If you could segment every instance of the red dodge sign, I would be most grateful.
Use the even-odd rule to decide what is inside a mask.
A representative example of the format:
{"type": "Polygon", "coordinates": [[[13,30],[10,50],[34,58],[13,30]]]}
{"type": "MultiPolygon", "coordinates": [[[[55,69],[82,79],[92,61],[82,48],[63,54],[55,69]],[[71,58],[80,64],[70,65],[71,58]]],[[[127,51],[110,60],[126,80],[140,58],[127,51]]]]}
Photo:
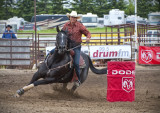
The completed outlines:
{"type": "Polygon", "coordinates": [[[160,64],[160,47],[151,47],[143,46],[139,46],[139,64],[160,64]]]}
{"type": "Polygon", "coordinates": [[[135,62],[128,62],[130,61],[123,62],[111,61],[107,63],[108,70],[107,79],[107,100],[111,102],[120,101],[130,101],[130,102],[134,101],[135,97],[135,62]]]}

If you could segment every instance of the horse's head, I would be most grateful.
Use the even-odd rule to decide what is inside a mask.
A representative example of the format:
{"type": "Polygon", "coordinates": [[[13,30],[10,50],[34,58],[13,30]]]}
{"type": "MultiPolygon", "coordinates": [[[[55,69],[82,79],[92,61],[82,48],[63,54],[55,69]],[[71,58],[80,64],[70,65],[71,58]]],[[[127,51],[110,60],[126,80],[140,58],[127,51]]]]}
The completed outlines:
{"type": "Polygon", "coordinates": [[[67,44],[68,39],[67,41],[68,37],[68,33],[67,35],[68,31],[69,30],[64,30],[66,31],[62,30],[60,32],[58,25],[57,28],[56,28],[58,33],[56,37],[56,47],[58,51],[59,54],[64,54],[67,50],[67,46],[68,42],[67,44]]]}

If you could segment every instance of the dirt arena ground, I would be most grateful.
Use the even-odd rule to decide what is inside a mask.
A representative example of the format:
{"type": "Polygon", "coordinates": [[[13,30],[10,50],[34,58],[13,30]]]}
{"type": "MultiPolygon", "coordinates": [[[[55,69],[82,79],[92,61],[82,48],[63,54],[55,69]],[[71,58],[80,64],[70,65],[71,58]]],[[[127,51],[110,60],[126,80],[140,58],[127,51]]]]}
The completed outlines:
{"type": "Polygon", "coordinates": [[[22,97],[18,98],[14,98],[13,95],[16,91],[18,89],[22,87],[27,84],[30,80],[33,74],[37,70],[9,70],[1,69],[0,72],[0,113],[160,113],[160,66],[153,66],[155,67],[149,66],[145,67],[141,66],[136,66],[136,81],[135,102],[110,102],[106,101],[107,79],[106,75],[97,75],[90,72],[88,78],[85,83],[80,86],[76,91],[75,94],[71,94],[60,91],[54,91],[51,85],[45,85],[36,87],[32,89],[25,93],[22,97]]]}

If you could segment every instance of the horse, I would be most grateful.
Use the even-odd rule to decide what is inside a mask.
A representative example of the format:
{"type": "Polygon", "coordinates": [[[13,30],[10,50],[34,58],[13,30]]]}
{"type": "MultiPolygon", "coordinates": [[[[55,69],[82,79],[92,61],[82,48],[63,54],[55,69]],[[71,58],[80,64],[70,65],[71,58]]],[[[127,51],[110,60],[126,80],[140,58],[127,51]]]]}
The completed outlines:
{"type": "MultiPolygon", "coordinates": [[[[61,32],[58,26],[56,29],[58,33],[56,36],[56,45],[54,53],[47,58],[39,67],[37,72],[35,72],[29,84],[18,90],[17,91],[15,95],[17,97],[19,97],[29,90],[36,86],[41,85],[56,83],[63,83],[63,88],[66,89],[67,89],[67,84],[72,81],[73,76],[75,71],[74,70],[73,59],[70,53],[70,51],[74,48],[70,48],[70,42],[71,40],[69,38],[68,30],[61,30],[61,32]],[[39,80],[40,78],[44,78],[40,80],[39,80]]],[[[81,82],[82,85],[87,78],[89,69],[90,68],[93,73],[100,74],[107,74],[107,68],[100,69],[96,69],[93,65],[91,60],[89,56],[82,52],[81,51],[81,55],[85,64],[86,65],[82,68],[80,68],[80,72],[81,82]]],[[[79,86],[78,86],[75,84],[73,84],[72,88],[70,89],[73,93],[79,86]]]]}

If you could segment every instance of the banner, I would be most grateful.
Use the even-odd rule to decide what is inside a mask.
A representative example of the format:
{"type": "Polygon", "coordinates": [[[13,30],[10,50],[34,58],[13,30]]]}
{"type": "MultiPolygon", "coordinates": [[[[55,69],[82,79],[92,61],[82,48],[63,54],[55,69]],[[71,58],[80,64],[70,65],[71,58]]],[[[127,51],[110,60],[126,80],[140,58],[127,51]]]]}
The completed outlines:
{"type": "Polygon", "coordinates": [[[135,62],[129,61],[122,61],[124,62],[116,61],[109,61],[111,62],[107,62],[108,73],[107,76],[107,100],[111,102],[120,101],[129,101],[131,102],[135,100],[135,62]]]}
{"type": "MultiPolygon", "coordinates": [[[[89,55],[90,52],[90,58],[93,59],[111,59],[120,58],[124,58],[131,59],[131,46],[129,45],[106,45],[102,46],[83,46],[81,47],[81,51],[88,55],[89,55]]],[[[46,55],[54,48],[56,47],[46,47],[46,55]]]]}
{"type": "Polygon", "coordinates": [[[55,46],[49,46],[51,47],[46,47],[46,56],[49,52],[50,53],[51,50],[55,48],[55,46]]]}
{"type": "Polygon", "coordinates": [[[139,64],[160,64],[160,46],[154,47],[140,46],[139,47],[139,64]]]}
{"type": "MultiPolygon", "coordinates": [[[[81,46],[81,51],[88,55],[89,55],[89,53],[88,46],[81,46]]],[[[46,47],[46,56],[49,52],[50,53],[51,50],[55,48],[55,46],[49,46],[51,47],[46,47]]]]}
{"type": "Polygon", "coordinates": [[[123,58],[129,58],[130,60],[131,56],[131,46],[129,45],[106,45],[104,46],[90,46],[90,55],[91,59],[108,59],[123,58]]]}

